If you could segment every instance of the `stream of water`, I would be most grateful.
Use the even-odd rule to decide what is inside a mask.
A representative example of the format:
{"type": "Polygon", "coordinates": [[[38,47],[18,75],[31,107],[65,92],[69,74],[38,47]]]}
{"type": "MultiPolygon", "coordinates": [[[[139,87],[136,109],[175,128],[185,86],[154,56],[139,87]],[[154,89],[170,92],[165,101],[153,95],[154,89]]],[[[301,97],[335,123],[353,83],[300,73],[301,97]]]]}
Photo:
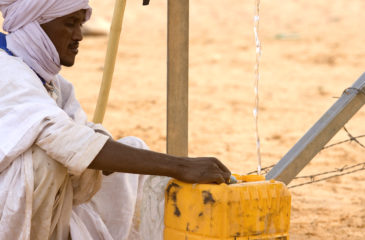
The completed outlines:
{"type": "Polygon", "coordinates": [[[260,140],[258,124],[259,108],[259,95],[260,69],[261,47],[261,43],[259,37],[259,28],[260,14],[259,16],[260,10],[260,0],[255,0],[255,5],[254,26],[255,43],[256,47],[256,55],[255,76],[254,86],[255,100],[255,105],[253,110],[253,114],[255,123],[255,129],[256,145],[257,155],[258,167],[257,171],[259,176],[261,173],[261,153],[260,140]]]}

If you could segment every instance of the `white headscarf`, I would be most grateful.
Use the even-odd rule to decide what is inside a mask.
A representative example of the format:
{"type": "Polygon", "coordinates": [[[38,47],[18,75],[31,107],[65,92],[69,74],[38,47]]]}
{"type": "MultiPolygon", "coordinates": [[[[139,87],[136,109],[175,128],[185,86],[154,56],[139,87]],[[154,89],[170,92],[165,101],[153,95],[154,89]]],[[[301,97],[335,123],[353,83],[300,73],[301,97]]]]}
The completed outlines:
{"type": "Polygon", "coordinates": [[[22,58],[24,62],[46,81],[50,82],[61,69],[59,56],[55,47],[47,35],[43,30],[40,25],[51,21],[56,18],[61,17],[82,9],[86,9],[86,21],[91,17],[91,9],[87,0],[0,0],[0,9],[4,18],[3,29],[9,33],[6,38],[7,40],[7,48],[17,56],[22,58]]]}

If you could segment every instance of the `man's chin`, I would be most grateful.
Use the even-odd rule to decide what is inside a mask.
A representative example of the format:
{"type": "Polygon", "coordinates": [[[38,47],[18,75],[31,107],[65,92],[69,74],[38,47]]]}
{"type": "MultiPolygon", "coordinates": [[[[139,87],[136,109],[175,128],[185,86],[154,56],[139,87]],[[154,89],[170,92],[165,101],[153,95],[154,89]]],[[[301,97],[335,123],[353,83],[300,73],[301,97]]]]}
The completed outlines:
{"type": "Polygon", "coordinates": [[[75,61],[62,61],[61,59],[61,65],[67,67],[72,67],[74,65],[75,61]]]}

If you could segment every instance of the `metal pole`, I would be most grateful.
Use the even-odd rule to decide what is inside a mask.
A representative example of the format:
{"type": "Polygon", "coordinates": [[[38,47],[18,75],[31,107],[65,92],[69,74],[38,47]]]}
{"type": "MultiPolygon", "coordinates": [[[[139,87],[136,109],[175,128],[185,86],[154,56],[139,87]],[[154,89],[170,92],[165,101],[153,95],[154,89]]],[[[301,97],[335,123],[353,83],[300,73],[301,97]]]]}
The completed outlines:
{"type": "Polygon", "coordinates": [[[189,0],[168,0],[168,45],[167,68],[167,153],[178,156],[188,156],[188,76],[189,26],[189,0]]]}
{"type": "Polygon", "coordinates": [[[365,72],[352,86],[351,88],[347,89],[341,97],[333,105],[290,150],[275,166],[266,176],[266,179],[274,179],[289,184],[297,175],[328,142],[344,125],[347,121],[351,119],[356,112],[365,104],[365,72]]]}

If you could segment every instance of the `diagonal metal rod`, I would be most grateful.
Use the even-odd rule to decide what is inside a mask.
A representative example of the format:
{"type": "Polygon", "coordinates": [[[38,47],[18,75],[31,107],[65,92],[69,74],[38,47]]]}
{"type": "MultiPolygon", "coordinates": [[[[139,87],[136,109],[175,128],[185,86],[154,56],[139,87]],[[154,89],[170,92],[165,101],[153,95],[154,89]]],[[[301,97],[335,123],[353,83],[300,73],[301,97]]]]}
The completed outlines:
{"type": "Polygon", "coordinates": [[[345,90],[343,94],[335,103],[313,126],[289,151],[275,166],[266,176],[266,179],[274,179],[289,184],[298,174],[326,144],[365,103],[365,72],[352,86],[352,87],[345,90]]]}

